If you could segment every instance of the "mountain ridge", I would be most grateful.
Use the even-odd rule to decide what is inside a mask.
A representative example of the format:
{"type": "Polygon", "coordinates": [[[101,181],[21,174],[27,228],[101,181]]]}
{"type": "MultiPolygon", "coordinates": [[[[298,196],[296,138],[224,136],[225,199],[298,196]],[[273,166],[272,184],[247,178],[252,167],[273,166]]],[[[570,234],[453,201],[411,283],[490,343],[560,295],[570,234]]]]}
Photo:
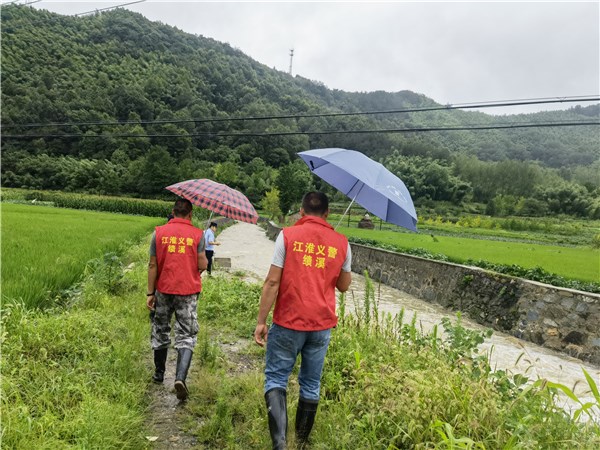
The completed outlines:
{"type": "MultiPolygon", "coordinates": [[[[423,199],[462,201],[472,195],[476,202],[490,202],[496,191],[528,197],[534,186],[516,188],[502,175],[509,167],[520,167],[536,179],[580,183],[567,189],[575,196],[588,198],[600,183],[592,176],[600,160],[600,137],[596,126],[408,132],[433,127],[454,127],[522,124],[532,122],[581,121],[599,118],[599,105],[518,115],[496,116],[477,111],[449,110],[425,95],[406,90],[395,92],[349,92],[327,88],[323,83],[270,68],[225,43],[204,36],[187,33],[169,25],[151,21],[140,14],[120,9],[74,18],[20,5],[2,6],[2,186],[118,194],[158,195],[165,186],[182,179],[212,177],[246,189],[256,202],[274,187],[277,173],[298,159],[295,153],[312,148],[339,147],[358,150],[401,171],[430,171],[430,175],[415,174],[412,194],[422,192],[423,199]],[[442,110],[394,113],[386,111],[439,106],[442,110]],[[478,184],[489,180],[493,171],[497,180],[484,189],[478,184]],[[355,114],[377,111],[381,114],[355,114]],[[33,127],[27,124],[50,124],[33,127]]],[[[544,211],[549,197],[540,191],[537,195],[544,211]]]]}

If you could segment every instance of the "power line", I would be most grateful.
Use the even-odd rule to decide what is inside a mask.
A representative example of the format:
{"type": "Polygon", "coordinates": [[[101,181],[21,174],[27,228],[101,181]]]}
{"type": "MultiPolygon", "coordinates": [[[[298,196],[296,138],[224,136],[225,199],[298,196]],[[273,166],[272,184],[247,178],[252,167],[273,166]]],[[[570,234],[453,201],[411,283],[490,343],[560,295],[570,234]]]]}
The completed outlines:
{"type": "Polygon", "coordinates": [[[76,14],[73,15],[76,16],[81,16],[83,15],[95,13],[107,10],[109,10],[117,8],[134,4],[144,2],[147,0],[136,0],[138,1],[134,1],[127,3],[121,4],[109,7],[98,9],[76,14]]]}
{"type": "MultiPolygon", "coordinates": [[[[34,4],[43,1],[41,0],[26,0],[25,3],[19,3],[14,6],[26,6],[34,4]]],[[[5,6],[10,4],[14,4],[20,1],[24,1],[22,0],[11,0],[13,1],[5,2],[0,4],[0,7],[5,6]]]]}
{"type": "Polygon", "coordinates": [[[209,118],[158,120],[130,121],[111,121],[56,123],[40,123],[6,124],[1,127],[8,128],[18,127],[27,128],[52,127],[83,126],[145,125],[152,124],[200,123],[232,122],[287,119],[291,119],[369,115],[376,115],[406,113],[448,110],[499,107],[544,104],[576,102],[595,102],[600,101],[600,96],[573,96],[569,97],[557,97],[521,100],[494,101],[437,106],[389,110],[335,113],[293,114],[262,116],[234,117],[222,118],[209,118]]]}
{"type": "Polygon", "coordinates": [[[2,138],[17,139],[62,138],[139,138],[143,137],[152,138],[210,137],[214,138],[225,137],[268,137],[302,135],[360,134],[425,132],[440,131],[475,131],[505,129],[534,128],[551,127],[582,126],[596,126],[600,125],[600,121],[573,121],[569,122],[529,123],[520,123],[493,125],[479,125],[447,127],[406,128],[390,129],[362,130],[341,130],[307,131],[267,132],[214,132],[179,134],[101,134],[95,135],[73,134],[50,134],[28,135],[3,135],[2,138]]]}

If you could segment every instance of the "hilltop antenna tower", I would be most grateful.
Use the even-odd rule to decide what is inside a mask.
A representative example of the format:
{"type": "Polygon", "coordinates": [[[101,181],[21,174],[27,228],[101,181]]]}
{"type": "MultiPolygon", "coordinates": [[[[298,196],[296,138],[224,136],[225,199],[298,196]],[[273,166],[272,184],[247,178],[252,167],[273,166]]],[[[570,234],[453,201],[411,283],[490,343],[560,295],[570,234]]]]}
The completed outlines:
{"type": "Polygon", "coordinates": [[[291,50],[290,48],[290,61],[289,70],[289,74],[292,75],[292,66],[294,51],[293,47],[291,50]]]}

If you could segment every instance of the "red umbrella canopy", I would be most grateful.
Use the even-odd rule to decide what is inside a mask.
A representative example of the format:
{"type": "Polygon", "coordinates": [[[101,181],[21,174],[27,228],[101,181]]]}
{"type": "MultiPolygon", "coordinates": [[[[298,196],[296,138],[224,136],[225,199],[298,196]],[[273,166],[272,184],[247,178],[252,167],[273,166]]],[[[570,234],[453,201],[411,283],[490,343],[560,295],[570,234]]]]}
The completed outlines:
{"type": "Polygon", "coordinates": [[[219,215],[241,221],[256,224],[258,220],[258,214],[253,206],[245,195],[238,191],[226,185],[207,179],[192,179],[171,185],[164,188],[179,196],[190,200],[193,204],[209,210],[219,215]]]}

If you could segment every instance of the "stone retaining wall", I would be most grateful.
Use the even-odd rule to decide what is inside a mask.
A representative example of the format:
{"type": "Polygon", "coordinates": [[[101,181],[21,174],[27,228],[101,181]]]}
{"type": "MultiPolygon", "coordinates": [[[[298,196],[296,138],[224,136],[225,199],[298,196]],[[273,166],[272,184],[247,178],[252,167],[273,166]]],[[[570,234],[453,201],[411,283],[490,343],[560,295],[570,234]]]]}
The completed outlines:
{"type": "MultiPolygon", "coordinates": [[[[352,244],[352,271],[360,274],[366,270],[373,279],[408,293],[420,299],[437,303],[452,310],[460,311],[473,320],[483,325],[554,350],[600,365],[600,295],[558,287],[504,275],[478,268],[431,260],[356,244],[352,244]]],[[[281,228],[268,221],[266,234],[274,240],[281,228]]]]}
{"type": "Polygon", "coordinates": [[[259,223],[265,223],[266,225],[266,234],[268,238],[274,241],[281,230],[282,228],[276,225],[271,221],[267,220],[263,221],[259,219],[259,223]]]}
{"type": "Polygon", "coordinates": [[[600,364],[600,295],[548,285],[497,273],[478,268],[431,260],[351,243],[352,253],[352,270],[360,274],[366,269],[372,278],[423,300],[437,303],[447,308],[460,311],[481,324],[506,333],[596,364],[600,364]]]}

